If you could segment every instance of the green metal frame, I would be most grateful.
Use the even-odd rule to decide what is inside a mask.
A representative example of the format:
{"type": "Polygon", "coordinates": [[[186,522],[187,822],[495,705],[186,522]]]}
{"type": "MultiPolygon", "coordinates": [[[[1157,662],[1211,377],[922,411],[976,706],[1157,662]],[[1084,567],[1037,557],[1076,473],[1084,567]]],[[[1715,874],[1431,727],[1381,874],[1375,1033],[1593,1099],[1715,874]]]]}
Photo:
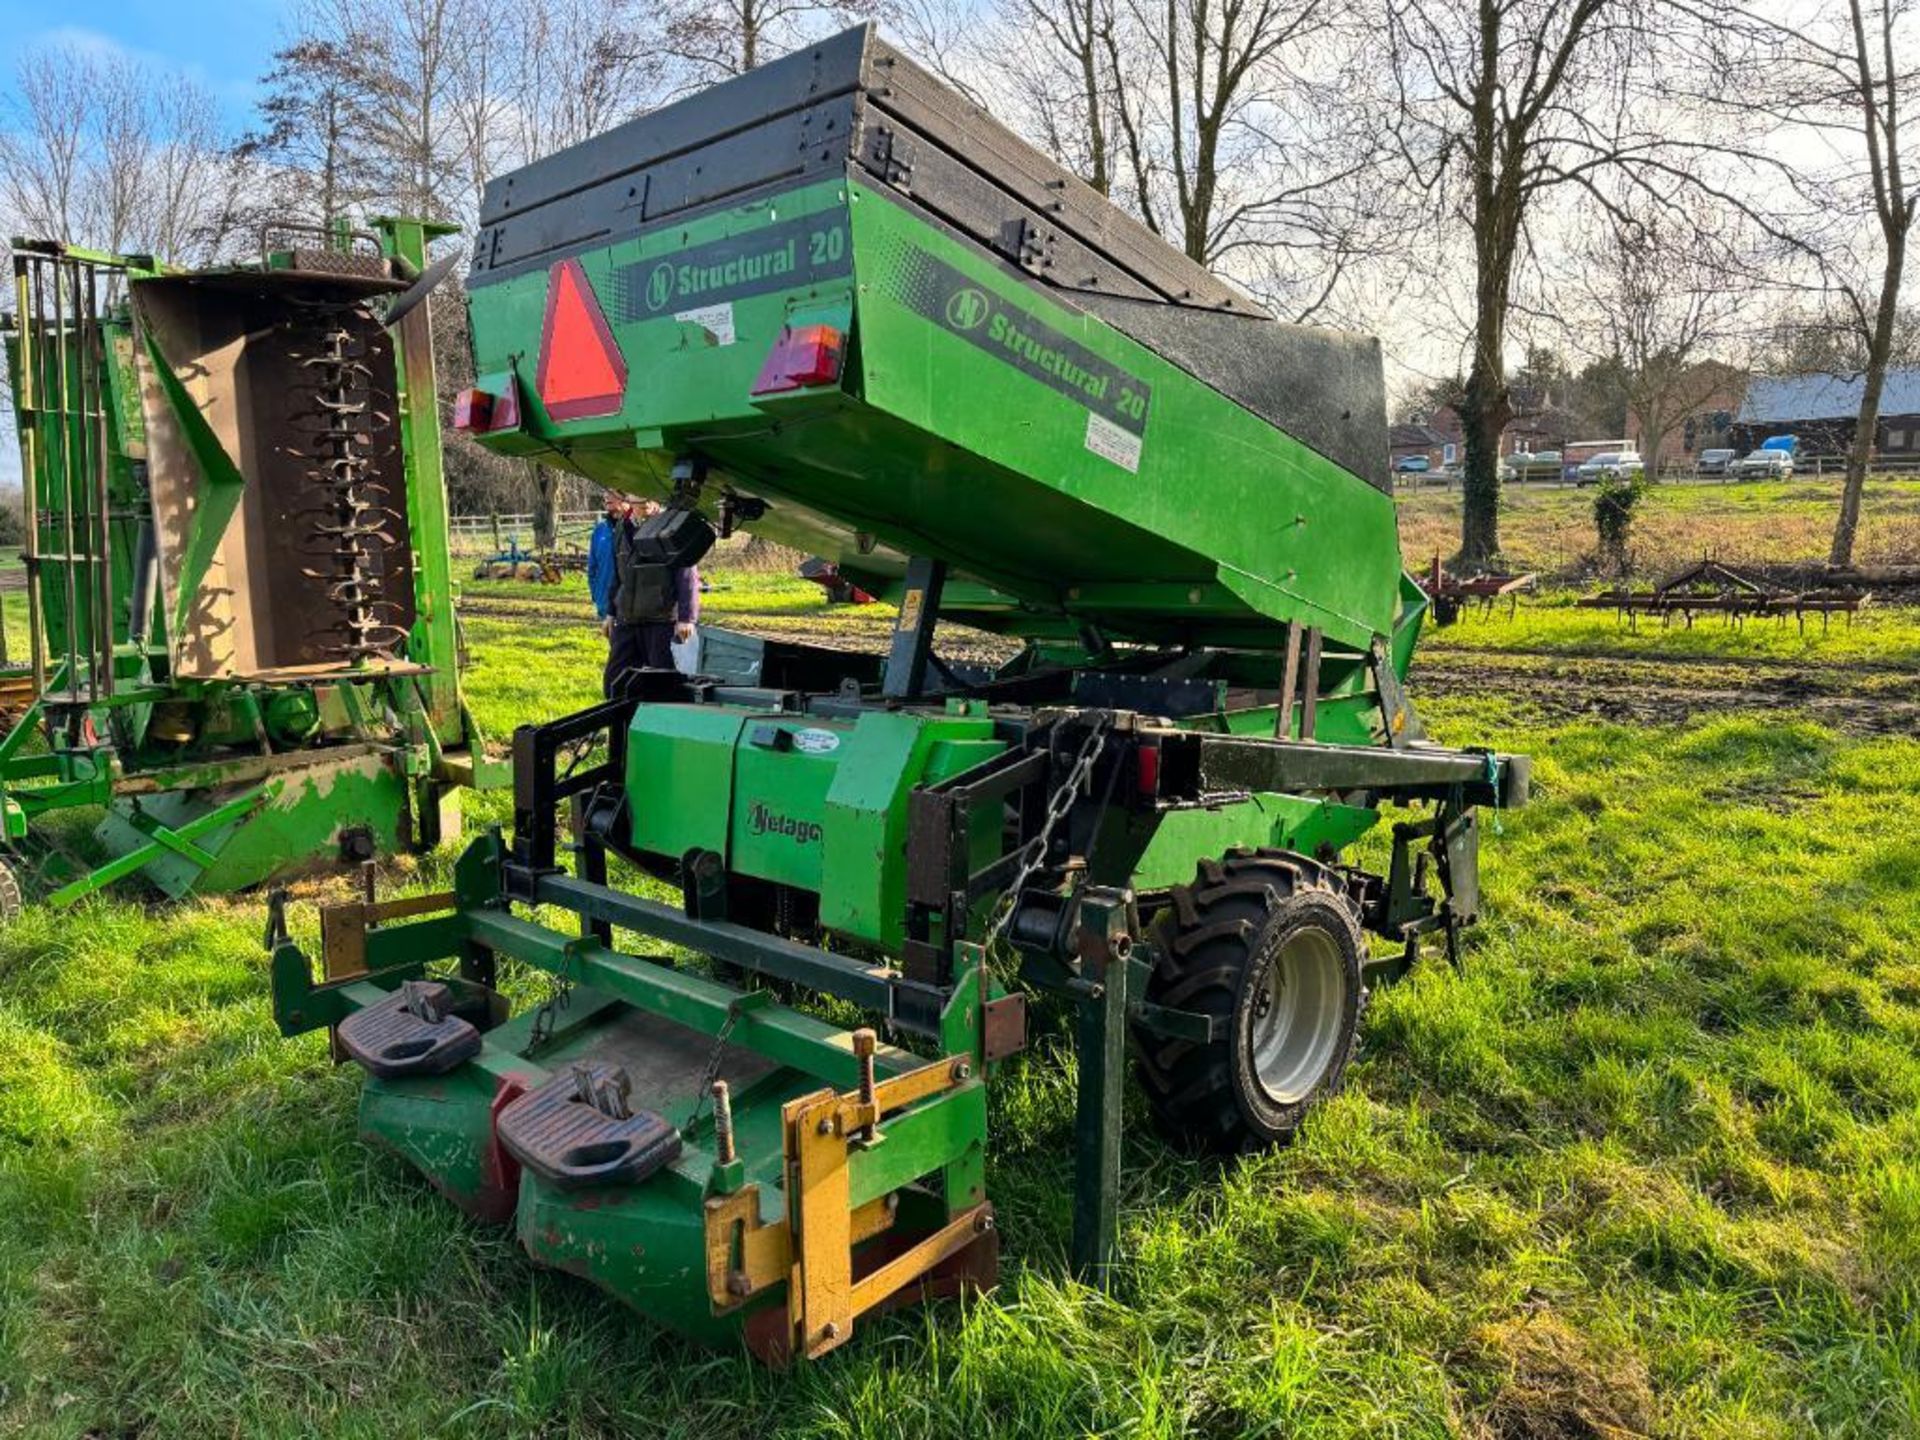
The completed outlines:
{"type": "MultiPolygon", "coordinates": [[[[287,936],[276,907],[271,962],[276,1023],[289,1036],[331,1026],[387,999],[395,988],[452,961],[454,984],[484,984],[498,958],[526,965],[569,987],[567,1005],[545,1028],[539,1007],[487,1030],[478,1055],[449,1077],[369,1082],[362,1104],[362,1130],[420,1163],[448,1194],[490,1219],[518,1211],[524,1243],[542,1257],[646,1300],[652,1312],[690,1335],[715,1340],[731,1337],[763,1301],[726,1315],[714,1313],[704,1287],[687,1283],[706,1268],[695,1246],[703,1203],[759,1186],[762,1221],[801,1223],[806,1200],[792,1191],[773,1121],[783,1103],[820,1085],[855,1092],[866,1077],[845,1028],[779,1002],[767,991],[744,991],[658,959],[616,951],[593,933],[569,936],[509,913],[498,903],[505,846],[496,831],[474,841],[460,859],[447,913],[366,929],[358,974],[317,981],[310,958],[287,936]],[[562,1068],[578,1037],[615,1012],[640,1012],[752,1052],[775,1068],[734,1099],[731,1113],[742,1150],[731,1162],[717,1157],[713,1114],[682,1120],[683,1152],[669,1168],[632,1193],[557,1192],[527,1173],[502,1200],[499,1177],[490,1175],[491,1113],[511,1095],[539,1087],[562,1068]],[[630,1257],[643,1248],[672,1278],[656,1283],[630,1257]],[[644,1248],[630,1244],[635,1232],[649,1236],[644,1248]]],[[[941,1198],[929,1225],[948,1224],[984,1204],[985,1058],[982,1007],[992,988],[982,956],[946,994],[927,1035],[937,1055],[965,1066],[954,1082],[881,1122],[848,1156],[849,1204],[857,1210],[924,1183],[941,1198]]],[[[702,924],[608,890],[606,897],[628,903],[620,921],[660,940],[687,936],[702,924]]],[[[881,1045],[874,1061],[877,1080],[908,1075],[926,1062],[908,1051],[881,1045]]],[[[859,1001],[872,999],[849,964],[840,977],[816,976],[816,989],[859,1001]]],[[[712,949],[748,958],[749,931],[712,939],[712,949]]],[[[581,902],[583,889],[554,892],[581,902]]]]}
{"type": "MultiPolygon", "coordinates": [[[[14,848],[31,844],[40,821],[58,810],[110,807],[96,838],[110,858],[75,875],[70,857],[58,856],[39,887],[47,904],[68,905],[165,862],[167,891],[255,884],[327,854],[343,828],[364,822],[390,843],[411,810],[416,844],[437,841],[439,797],[452,786],[505,784],[506,766],[487,757],[483,738],[461,698],[440,429],[427,310],[422,306],[395,327],[396,422],[404,470],[415,620],[406,645],[411,672],[326,673],[312,682],[169,680],[169,649],[249,482],[134,314],[128,297],[142,282],[184,274],[152,260],[16,240],[16,293],[22,318],[7,348],[27,483],[29,603],[36,699],[0,740],[0,831],[14,848]],[[178,592],[171,612],[151,615],[144,644],[134,638],[132,551],[135,531],[152,516],[139,473],[148,442],[139,397],[141,369],[154,376],[204,486],[181,554],[178,592]],[[80,277],[94,267],[121,292],[88,315],[73,307],[66,324],[33,324],[30,266],[54,267],[57,297],[84,294],[80,277]],[[268,740],[268,711],[289,691],[306,691],[317,734],[307,743],[268,740]],[[69,516],[89,514],[83,492],[103,476],[110,499],[108,539],[68,546],[69,516]],[[153,718],[171,708],[194,713],[205,740],[184,750],[155,740],[153,718]],[[88,683],[91,647],[102,614],[113,626],[109,683],[88,683]],[[379,746],[394,781],[370,785],[357,763],[369,743],[379,746]],[[301,785],[265,780],[260,771],[288,758],[309,766],[301,785]],[[345,741],[341,765],[329,772],[328,757],[345,741]],[[111,572],[103,592],[98,580],[102,552],[111,572]]],[[[403,275],[423,271],[428,243],[451,228],[401,217],[374,221],[380,249],[403,275]]]]}

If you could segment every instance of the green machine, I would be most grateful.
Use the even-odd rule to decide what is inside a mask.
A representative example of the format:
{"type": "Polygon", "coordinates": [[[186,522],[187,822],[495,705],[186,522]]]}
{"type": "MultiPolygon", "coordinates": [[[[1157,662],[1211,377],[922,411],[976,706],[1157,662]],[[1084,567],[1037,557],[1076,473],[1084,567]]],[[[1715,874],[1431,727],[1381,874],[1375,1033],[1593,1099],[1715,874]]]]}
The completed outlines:
{"type": "Polygon", "coordinates": [[[259,263],[193,271],[46,242],[14,241],[15,308],[5,346],[23,462],[28,653],[0,673],[10,721],[0,744],[1,901],[16,908],[23,893],[62,905],[136,874],[169,896],[240,889],[319,864],[429,846],[457,824],[456,792],[486,760],[460,696],[433,363],[426,309],[428,224],[392,219],[367,232],[268,229],[259,263]],[[49,820],[81,806],[104,812],[90,842],[66,843],[49,820]]]}
{"type": "Polygon", "coordinates": [[[1402,686],[1426,602],[1399,565],[1376,344],[1277,323],[860,28],[495,181],[469,281],[477,377],[455,419],[486,444],[666,502],[634,539],[643,558],[683,565],[738,527],[821,556],[900,611],[885,657],[712,634],[698,675],[631,670],[610,701],[515,734],[513,827],[472,844],[449,892],[323,910],[321,974],[276,918],[269,928],[278,1023],[289,1034],[325,1027],[367,1073],[359,1124],[476,1217],[512,1225],[534,1258],[586,1277],[668,1326],[777,1361],[825,1354],[879,1307],[993,1280],[999,1239],[984,1162],[995,1070],[1025,1046],[1030,1019],[1071,1032],[1076,1049],[1074,1260],[1095,1281],[1115,1264],[1129,1056],[1145,1115],[1177,1142],[1227,1154],[1283,1140],[1343,1077],[1371,986],[1414,964],[1423,936],[1453,941],[1477,910],[1476,814],[1525,801],[1524,759],[1428,743],[1402,686]],[[1019,641],[1014,659],[989,667],[943,654],[941,627],[959,623],[1019,641]],[[540,998],[511,1014],[499,986],[504,965],[546,972],[540,998]],[[1373,869],[1352,856],[1392,806],[1373,869]],[[671,904],[621,882],[638,874],[668,883],[671,904]]]}

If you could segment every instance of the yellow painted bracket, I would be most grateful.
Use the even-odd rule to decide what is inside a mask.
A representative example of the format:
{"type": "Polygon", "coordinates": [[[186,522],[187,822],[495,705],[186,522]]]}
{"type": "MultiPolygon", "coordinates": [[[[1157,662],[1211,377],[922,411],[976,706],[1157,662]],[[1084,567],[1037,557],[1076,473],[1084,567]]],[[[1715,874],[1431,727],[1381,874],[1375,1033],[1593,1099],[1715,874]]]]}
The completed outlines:
{"type": "Polygon", "coordinates": [[[458,899],[451,890],[382,901],[360,900],[321,906],[320,914],[324,981],[333,981],[354,978],[367,973],[365,952],[368,930],[385,921],[453,909],[458,899]]]}
{"type": "Polygon", "coordinates": [[[876,1140],[884,1116],[950,1090],[972,1076],[971,1060],[954,1056],[876,1083],[870,1101],[858,1091],[817,1090],[782,1107],[788,1217],[767,1223],[760,1216],[760,1187],[751,1185],[707,1201],[705,1224],[709,1294],[715,1313],[726,1313],[781,1282],[787,1284],[792,1353],[815,1359],[851,1337],[854,1321],[956,1254],[993,1225],[990,1205],[974,1205],[865,1276],[854,1277],[854,1251],[893,1225],[898,1200],[889,1194],[856,1209],[851,1205],[851,1152],[876,1140]]]}

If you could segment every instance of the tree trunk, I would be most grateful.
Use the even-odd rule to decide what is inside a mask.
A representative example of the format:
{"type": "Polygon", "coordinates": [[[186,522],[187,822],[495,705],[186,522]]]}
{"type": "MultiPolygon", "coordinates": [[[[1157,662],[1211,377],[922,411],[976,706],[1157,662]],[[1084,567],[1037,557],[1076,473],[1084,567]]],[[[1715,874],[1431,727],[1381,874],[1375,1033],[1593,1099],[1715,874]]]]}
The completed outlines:
{"type": "Polygon", "coordinates": [[[1462,541],[1458,564],[1469,572],[1487,569],[1499,555],[1500,445],[1505,428],[1512,418],[1511,401],[1499,356],[1479,346],[1459,406],[1465,441],[1463,493],[1462,541]]]}
{"type": "Polygon", "coordinates": [[[1668,418],[1665,396],[1647,399],[1643,405],[1636,408],[1642,431],[1637,440],[1644,467],[1644,475],[1649,483],[1658,481],[1662,452],[1675,423],[1668,418]]]}
{"type": "Polygon", "coordinates": [[[543,552],[555,549],[557,540],[557,505],[559,486],[559,475],[553,470],[544,466],[535,466],[535,499],[533,515],[533,534],[535,550],[543,552]]]}
{"type": "Polygon", "coordinates": [[[1905,234],[1890,236],[1873,333],[1870,338],[1862,398],[1853,441],[1849,449],[1841,503],[1830,549],[1829,564],[1837,568],[1852,565],[1866,477],[1875,446],[1879,409],[1893,336],[1905,251],[1905,234]]]}

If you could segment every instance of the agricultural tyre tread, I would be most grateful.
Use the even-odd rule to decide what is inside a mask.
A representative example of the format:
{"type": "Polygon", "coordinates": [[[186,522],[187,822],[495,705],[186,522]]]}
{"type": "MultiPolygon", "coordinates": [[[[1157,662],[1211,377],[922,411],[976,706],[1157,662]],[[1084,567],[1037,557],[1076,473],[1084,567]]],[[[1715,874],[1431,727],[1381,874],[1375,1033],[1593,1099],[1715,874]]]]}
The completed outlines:
{"type": "Polygon", "coordinates": [[[1136,1030],[1136,1070],[1157,1129],[1170,1141],[1184,1148],[1219,1154],[1237,1154],[1290,1139],[1314,1104],[1339,1087],[1355,1049],[1367,997],[1361,969],[1366,950],[1355,908],[1331,869],[1303,856],[1280,850],[1247,850],[1200,862],[1193,883],[1174,887],[1150,931],[1156,958],[1145,997],[1154,1005],[1212,1016],[1221,1035],[1206,1044],[1136,1030]],[[1271,1005],[1271,971],[1281,966],[1283,985],[1313,979],[1324,1019],[1306,1053],[1310,1079],[1276,1094],[1262,1080],[1256,1062],[1256,1022],[1271,1005]],[[1288,974],[1303,951],[1312,953],[1312,976],[1288,974]]]}

